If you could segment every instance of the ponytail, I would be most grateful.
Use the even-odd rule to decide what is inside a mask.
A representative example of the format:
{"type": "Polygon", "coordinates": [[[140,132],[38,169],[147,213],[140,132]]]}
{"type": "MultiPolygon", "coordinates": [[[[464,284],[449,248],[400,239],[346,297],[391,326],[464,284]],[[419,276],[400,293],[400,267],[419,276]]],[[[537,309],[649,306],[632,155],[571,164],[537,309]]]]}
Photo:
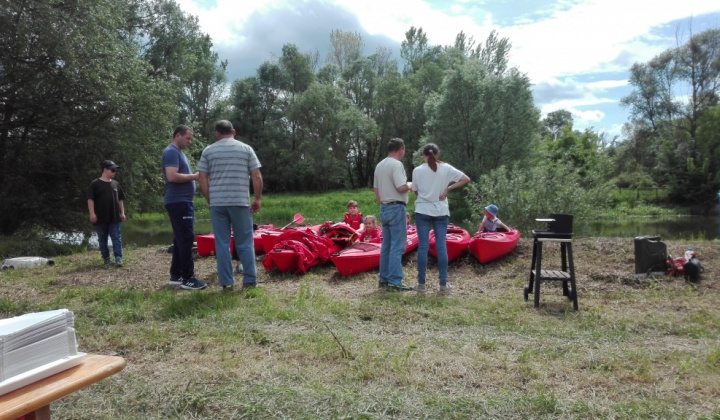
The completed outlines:
{"type": "Polygon", "coordinates": [[[439,150],[438,146],[433,143],[429,143],[424,146],[422,153],[423,155],[428,157],[427,162],[428,165],[434,173],[437,171],[437,164],[442,162],[437,159],[437,155],[439,154],[439,150]]]}

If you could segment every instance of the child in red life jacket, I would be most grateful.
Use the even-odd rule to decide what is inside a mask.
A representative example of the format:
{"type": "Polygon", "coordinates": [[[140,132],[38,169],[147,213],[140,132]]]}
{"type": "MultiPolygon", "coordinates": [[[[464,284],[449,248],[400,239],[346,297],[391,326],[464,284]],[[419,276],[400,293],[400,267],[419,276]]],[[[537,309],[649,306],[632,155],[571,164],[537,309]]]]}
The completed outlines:
{"type": "Polygon", "coordinates": [[[360,237],[360,242],[369,242],[382,243],[382,231],[377,225],[376,216],[368,215],[365,219],[364,229],[360,237]]]}
{"type": "Polygon", "coordinates": [[[412,227],[411,222],[411,216],[409,212],[406,212],[406,221],[407,229],[410,229],[412,227]]]}
{"type": "Polygon", "coordinates": [[[348,211],[344,216],[344,223],[348,225],[354,229],[358,232],[362,232],[364,229],[364,218],[362,214],[358,212],[358,204],[355,200],[350,200],[347,205],[348,211]]]}

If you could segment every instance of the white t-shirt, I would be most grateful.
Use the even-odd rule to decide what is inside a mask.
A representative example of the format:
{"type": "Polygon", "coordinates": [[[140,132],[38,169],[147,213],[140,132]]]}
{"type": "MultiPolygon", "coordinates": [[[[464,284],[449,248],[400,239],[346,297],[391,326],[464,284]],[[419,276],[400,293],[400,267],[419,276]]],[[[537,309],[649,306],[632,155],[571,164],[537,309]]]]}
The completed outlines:
{"type": "Polygon", "coordinates": [[[382,202],[387,203],[397,201],[408,202],[408,192],[403,193],[397,192],[397,188],[407,183],[407,179],[403,163],[392,157],[388,156],[377,165],[374,174],[374,180],[373,187],[378,189],[378,193],[382,202]]]}
{"type": "Polygon", "coordinates": [[[439,197],[451,183],[458,182],[465,174],[447,163],[438,163],[437,168],[437,172],[433,172],[431,168],[425,163],[413,169],[412,180],[412,189],[418,193],[415,203],[415,212],[430,216],[450,216],[448,198],[441,201],[439,197]]]}

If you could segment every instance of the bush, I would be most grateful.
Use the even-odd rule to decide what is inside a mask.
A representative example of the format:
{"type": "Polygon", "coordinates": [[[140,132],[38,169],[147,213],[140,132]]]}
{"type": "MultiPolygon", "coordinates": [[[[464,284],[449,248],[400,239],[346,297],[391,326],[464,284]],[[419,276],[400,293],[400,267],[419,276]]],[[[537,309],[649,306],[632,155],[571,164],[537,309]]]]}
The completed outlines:
{"type": "Polygon", "coordinates": [[[484,214],[484,207],[491,203],[497,205],[500,210],[499,218],[506,224],[525,232],[539,227],[535,219],[545,217],[552,213],[573,214],[576,227],[585,220],[597,216],[598,211],[605,207],[611,198],[611,186],[590,176],[581,178],[571,166],[557,163],[552,165],[539,165],[535,167],[510,169],[501,167],[468,186],[468,202],[472,215],[472,222],[479,224],[484,214]]]}

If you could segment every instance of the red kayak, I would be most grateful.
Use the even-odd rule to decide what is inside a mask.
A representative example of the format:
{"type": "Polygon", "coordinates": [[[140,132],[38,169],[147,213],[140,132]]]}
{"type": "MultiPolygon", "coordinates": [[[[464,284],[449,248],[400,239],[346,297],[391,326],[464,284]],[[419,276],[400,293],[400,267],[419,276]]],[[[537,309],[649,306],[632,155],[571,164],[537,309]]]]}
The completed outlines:
{"type": "Polygon", "coordinates": [[[259,225],[256,230],[254,230],[253,234],[254,246],[256,255],[257,254],[266,252],[263,244],[262,235],[266,233],[271,231],[276,230],[273,224],[267,224],[265,225],[259,225]]]}
{"type": "MultiPolygon", "coordinates": [[[[466,230],[454,225],[450,224],[447,231],[446,238],[446,243],[448,258],[448,262],[452,262],[464,254],[467,249],[470,242],[470,235],[466,230]]],[[[431,230],[429,238],[429,252],[433,257],[437,258],[437,252],[435,248],[435,234],[434,230],[431,230]]]]}
{"type": "MultiPolygon", "coordinates": [[[[217,254],[216,253],[214,233],[209,233],[211,234],[196,235],[196,239],[198,254],[201,257],[206,257],[217,254]]],[[[254,247],[256,254],[265,252],[262,241],[262,235],[268,232],[276,230],[272,224],[263,225],[257,226],[253,233],[254,247]]],[[[231,235],[230,244],[230,249],[233,254],[234,242],[234,237],[231,235]]]]}
{"type": "Polygon", "coordinates": [[[215,254],[215,241],[214,234],[210,233],[211,234],[197,235],[196,236],[197,252],[200,257],[207,257],[215,254]]]}
{"type": "MultiPolygon", "coordinates": [[[[363,242],[352,245],[338,252],[331,255],[330,259],[335,265],[340,275],[348,276],[372,270],[379,267],[380,262],[381,244],[381,240],[378,242],[363,242]]],[[[414,226],[409,226],[405,254],[415,250],[418,246],[418,236],[414,226]]]]}
{"type": "Polygon", "coordinates": [[[281,235],[286,232],[298,230],[302,230],[311,229],[317,233],[322,225],[315,225],[313,226],[304,226],[285,228],[267,229],[260,233],[260,240],[263,251],[267,253],[269,249],[270,251],[277,244],[281,235]]]}
{"type": "MultiPolygon", "coordinates": [[[[307,228],[303,230],[286,232],[274,238],[275,242],[270,251],[266,253],[266,257],[262,264],[269,271],[275,268],[282,272],[294,272],[298,274],[304,273],[313,266],[327,262],[332,254],[338,252],[356,240],[357,236],[356,231],[343,223],[334,224],[330,222],[320,226],[317,232],[307,228]]],[[[265,235],[263,239],[273,235],[265,235]]]]}
{"type": "Polygon", "coordinates": [[[520,238],[520,231],[513,229],[509,232],[476,232],[470,241],[469,247],[472,254],[477,258],[480,263],[486,263],[502,257],[508,254],[515,249],[520,238]]]}

